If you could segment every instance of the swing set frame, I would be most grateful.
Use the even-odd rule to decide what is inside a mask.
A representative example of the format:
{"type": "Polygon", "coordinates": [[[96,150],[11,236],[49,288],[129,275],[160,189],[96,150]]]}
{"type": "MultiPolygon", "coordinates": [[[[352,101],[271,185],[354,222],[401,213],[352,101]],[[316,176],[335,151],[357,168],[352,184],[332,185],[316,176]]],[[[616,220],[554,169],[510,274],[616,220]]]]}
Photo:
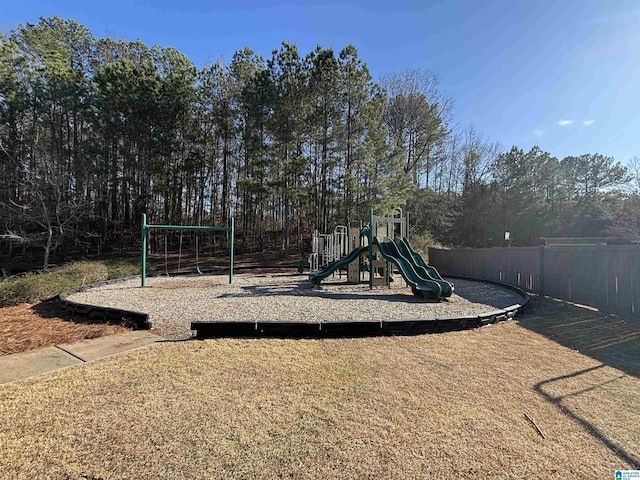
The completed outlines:
{"type": "Polygon", "coordinates": [[[229,232],[229,284],[231,284],[233,279],[234,245],[235,223],[233,217],[230,217],[228,226],[224,227],[216,226],[197,226],[189,225],[185,226],[179,225],[151,225],[147,224],[146,214],[142,214],[142,223],[141,234],[142,238],[141,247],[141,287],[146,287],[146,281],[147,245],[148,232],[151,230],[167,230],[214,231],[225,232],[229,232]]]}

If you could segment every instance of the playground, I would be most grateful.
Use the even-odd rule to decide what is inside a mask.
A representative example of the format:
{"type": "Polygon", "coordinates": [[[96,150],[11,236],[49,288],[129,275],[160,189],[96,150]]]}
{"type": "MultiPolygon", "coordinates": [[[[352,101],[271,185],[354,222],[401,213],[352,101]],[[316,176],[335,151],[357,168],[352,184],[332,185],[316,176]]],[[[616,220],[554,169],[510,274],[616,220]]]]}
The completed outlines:
{"type": "Polygon", "coordinates": [[[67,299],[73,302],[148,313],[153,332],[170,339],[183,339],[191,337],[191,323],[198,321],[229,322],[305,322],[319,325],[323,323],[399,321],[414,319],[434,320],[438,318],[456,316],[475,316],[522,302],[522,297],[511,290],[484,283],[460,280],[456,282],[456,293],[445,302],[433,302],[413,295],[406,285],[369,289],[367,284],[350,284],[343,278],[314,287],[304,274],[260,274],[244,273],[234,275],[233,283],[229,285],[227,276],[161,276],[147,278],[146,288],[140,288],[139,278],[100,286],[70,295],[67,299]]]}
{"type": "Polygon", "coordinates": [[[355,227],[339,226],[330,234],[312,234],[312,252],[299,264],[298,273],[234,274],[234,222],[231,218],[228,227],[150,225],[143,214],[142,222],[141,279],[134,278],[95,286],[64,295],[63,302],[75,311],[97,307],[114,316],[137,318],[147,315],[144,323],[161,336],[174,340],[191,338],[193,330],[200,336],[249,335],[263,334],[267,335],[306,336],[310,333],[325,335],[393,334],[422,333],[480,326],[513,317],[529,298],[524,293],[499,286],[465,280],[457,281],[458,293],[454,294],[453,283],[446,280],[414,250],[408,240],[409,215],[379,217],[371,211],[369,223],[355,227]],[[219,232],[229,237],[226,268],[217,275],[203,275],[196,236],[196,264],[191,266],[191,275],[168,275],[167,231],[177,231],[179,235],[178,270],[183,263],[183,232],[199,234],[219,232]],[[163,275],[147,278],[148,237],[164,232],[164,268],[157,268],[163,275]]]}
{"type": "MultiPolygon", "coordinates": [[[[314,285],[318,285],[329,276],[346,268],[348,281],[352,283],[361,283],[366,275],[370,290],[375,286],[391,286],[396,271],[415,296],[436,300],[450,297],[453,291],[453,285],[443,279],[437,270],[428,264],[420,254],[414,250],[409,242],[409,215],[403,216],[401,208],[396,208],[400,215],[376,216],[371,208],[369,222],[364,225],[361,221],[358,227],[339,225],[330,233],[321,234],[315,230],[312,239],[312,252],[307,258],[311,273],[309,278],[314,285]]],[[[305,262],[301,262],[299,271],[303,270],[305,262]]]]}
{"type": "MultiPolygon", "coordinates": [[[[166,339],[122,354],[84,363],[0,386],[0,422],[9,426],[0,432],[0,470],[11,478],[362,478],[605,478],[617,469],[640,468],[640,416],[638,409],[637,327],[579,306],[538,298],[517,321],[497,322],[487,327],[427,335],[316,339],[254,338],[260,334],[201,341],[181,341],[192,337],[192,322],[249,323],[259,329],[269,324],[303,322],[319,329],[333,325],[423,321],[436,323],[452,317],[497,319],[496,313],[524,300],[515,290],[484,282],[446,278],[437,281],[401,272],[397,252],[369,258],[371,244],[347,245],[337,256],[310,272],[253,259],[243,264],[260,268],[224,267],[230,256],[223,258],[215,275],[198,273],[149,276],[142,287],[139,277],[83,289],[66,297],[72,302],[148,313],[152,330],[166,339]],[[436,299],[415,286],[432,281],[440,289],[436,299]],[[454,285],[450,294],[443,298],[441,281],[454,285]]],[[[185,271],[195,266],[177,255],[185,271]]],[[[396,242],[386,234],[377,244],[396,242]]]]}

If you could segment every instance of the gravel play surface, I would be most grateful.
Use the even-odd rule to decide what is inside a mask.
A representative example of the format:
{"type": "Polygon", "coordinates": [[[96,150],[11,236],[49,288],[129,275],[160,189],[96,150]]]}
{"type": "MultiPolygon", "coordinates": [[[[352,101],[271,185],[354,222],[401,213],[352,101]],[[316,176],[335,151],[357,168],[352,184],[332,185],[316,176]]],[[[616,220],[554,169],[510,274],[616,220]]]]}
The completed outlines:
{"type": "Polygon", "coordinates": [[[148,313],[155,333],[170,339],[183,339],[191,337],[190,322],[195,321],[288,321],[321,322],[420,319],[432,319],[445,316],[475,315],[522,302],[522,297],[510,290],[481,282],[454,280],[455,292],[449,299],[437,302],[416,297],[403,283],[392,288],[376,287],[370,291],[368,284],[350,285],[339,281],[323,283],[318,287],[312,287],[307,275],[277,274],[239,274],[234,276],[233,284],[229,285],[227,276],[149,277],[146,288],[141,288],[139,278],[97,287],[69,296],[69,300],[80,303],[131,310],[148,313]]]}

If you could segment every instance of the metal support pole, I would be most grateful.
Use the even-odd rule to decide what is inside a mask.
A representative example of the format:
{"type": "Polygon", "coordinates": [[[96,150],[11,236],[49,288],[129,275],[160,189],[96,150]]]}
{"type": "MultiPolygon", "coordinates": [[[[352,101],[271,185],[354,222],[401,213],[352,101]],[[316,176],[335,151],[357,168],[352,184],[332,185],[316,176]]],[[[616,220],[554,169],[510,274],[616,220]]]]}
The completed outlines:
{"type": "Polygon", "coordinates": [[[230,217],[230,244],[229,249],[230,247],[229,258],[229,284],[231,284],[233,279],[233,274],[234,252],[234,244],[235,228],[235,224],[234,217],[230,217]]]}
{"type": "MultiPolygon", "coordinates": [[[[392,237],[395,238],[395,226],[394,217],[386,217],[386,234],[387,238],[386,241],[392,240],[392,237]],[[390,236],[390,226],[391,228],[391,237],[390,236]]],[[[383,273],[385,274],[385,283],[388,289],[390,287],[390,271],[389,267],[390,263],[387,259],[386,263],[386,267],[383,273]]]]}
{"type": "Polygon", "coordinates": [[[407,210],[406,215],[406,222],[405,229],[406,229],[405,233],[405,237],[408,242],[409,240],[409,213],[407,210]]]}
{"type": "Polygon", "coordinates": [[[141,248],[141,287],[145,287],[146,281],[146,264],[147,242],[147,235],[146,214],[142,213],[142,224],[141,233],[142,237],[141,248]]]}
{"type": "Polygon", "coordinates": [[[374,226],[373,224],[374,220],[373,209],[370,209],[369,237],[369,287],[371,291],[373,287],[373,237],[374,239],[373,232],[374,226]]]}

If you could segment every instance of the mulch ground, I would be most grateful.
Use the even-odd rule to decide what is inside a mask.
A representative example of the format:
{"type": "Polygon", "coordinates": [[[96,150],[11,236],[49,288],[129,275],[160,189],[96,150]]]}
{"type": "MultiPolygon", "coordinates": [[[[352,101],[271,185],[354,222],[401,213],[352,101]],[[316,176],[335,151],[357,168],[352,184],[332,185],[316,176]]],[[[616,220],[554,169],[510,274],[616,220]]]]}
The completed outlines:
{"type": "Polygon", "coordinates": [[[100,323],[90,323],[80,317],[69,316],[59,309],[55,301],[50,301],[37,304],[23,304],[11,307],[0,308],[0,355],[5,355],[17,353],[63,343],[69,343],[87,339],[129,331],[130,329],[120,325],[111,325],[100,323]]]}

